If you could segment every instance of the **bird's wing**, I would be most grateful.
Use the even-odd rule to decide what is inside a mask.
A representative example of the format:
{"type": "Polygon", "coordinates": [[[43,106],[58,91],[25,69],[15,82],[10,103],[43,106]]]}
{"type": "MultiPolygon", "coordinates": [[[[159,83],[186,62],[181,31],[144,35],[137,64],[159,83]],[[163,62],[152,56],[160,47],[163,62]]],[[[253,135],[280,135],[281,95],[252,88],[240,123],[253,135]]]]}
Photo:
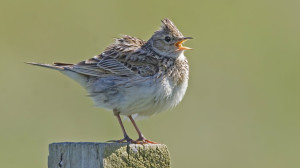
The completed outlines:
{"type": "Polygon", "coordinates": [[[77,73],[78,73],[89,76],[102,76],[106,74],[106,71],[97,67],[97,64],[93,63],[92,64],[90,63],[85,63],[85,61],[81,62],[79,64],[75,64],[71,66],[65,67],[65,69],[73,71],[77,73]]]}
{"type": "Polygon", "coordinates": [[[122,77],[138,75],[139,76],[149,76],[153,75],[158,72],[158,68],[157,61],[154,59],[150,57],[148,58],[144,58],[148,56],[142,56],[138,54],[128,54],[124,56],[126,57],[117,57],[117,55],[114,59],[112,56],[107,56],[100,59],[94,58],[100,56],[95,56],[95,57],[85,61],[80,62],[80,63],[69,66],[64,66],[64,68],[75,72],[89,76],[96,76],[100,77],[109,76],[122,76],[122,77]]]}
{"type": "MultiPolygon", "coordinates": [[[[122,38],[116,39],[116,42],[108,47],[106,49],[103,53],[90,59],[78,63],[70,66],[64,66],[64,68],[75,72],[90,76],[96,76],[100,77],[107,76],[122,76],[122,77],[138,75],[141,76],[149,76],[153,75],[158,72],[158,59],[148,52],[141,48],[146,43],[141,40],[134,37],[128,36],[123,36],[122,38]]],[[[59,63],[56,63],[57,66],[59,63]]]]}
{"type": "Polygon", "coordinates": [[[106,58],[101,60],[97,65],[98,68],[103,69],[112,73],[113,74],[123,76],[129,76],[138,74],[136,72],[136,71],[131,70],[128,66],[125,65],[129,65],[128,64],[117,59],[110,57],[106,57],[106,58]]]}
{"type": "Polygon", "coordinates": [[[115,59],[107,57],[108,58],[101,58],[98,56],[96,56],[92,58],[84,61],[82,61],[76,64],[70,65],[65,65],[61,63],[54,63],[54,65],[58,66],[62,66],[65,68],[64,69],[68,70],[85,75],[90,76],[92,76],[101,77],[114,75],[119,76],[127,76],[134,75],[135,73],[121,63],[119,62],[115,59]]]}

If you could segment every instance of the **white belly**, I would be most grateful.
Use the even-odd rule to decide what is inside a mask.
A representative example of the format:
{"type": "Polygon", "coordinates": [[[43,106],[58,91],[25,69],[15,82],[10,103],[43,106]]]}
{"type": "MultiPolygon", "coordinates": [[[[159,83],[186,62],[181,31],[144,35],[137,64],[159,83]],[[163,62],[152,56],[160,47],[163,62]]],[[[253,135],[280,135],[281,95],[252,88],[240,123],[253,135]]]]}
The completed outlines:
{"type": "MultiPolygon", "coordinates": [[[[142,81],[131,82],[126,85],[120,85],[120,87],[105,89],[102,88],[100,89],[106,91],[92,96],[94,101],[97,106],[111,110],[116,109],[120,112],[121,115],[133,115],[134,118],[140,119],[145,118],[160,112],[168,109],[174,107],[182,100],[187,88],[188,84],[188,80],[186,80],[180,85],[176,85],[170,80],[166,78],[149,78],[142,81]]],[[[103,84],[103,81],[99,81],[99,83],[103,84]]]]}

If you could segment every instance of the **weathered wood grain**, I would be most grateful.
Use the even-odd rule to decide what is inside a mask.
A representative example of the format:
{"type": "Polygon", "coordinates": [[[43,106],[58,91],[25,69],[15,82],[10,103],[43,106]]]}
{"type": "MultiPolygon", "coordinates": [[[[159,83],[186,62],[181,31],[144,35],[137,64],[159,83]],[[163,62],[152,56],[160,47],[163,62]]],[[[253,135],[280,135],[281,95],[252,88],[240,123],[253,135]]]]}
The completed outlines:
{"type": "Polygon", "coordinates": [[[48,168],[125,168],[129,167],[140,168],[170,168],[170,157],[169,152],[166,145],[160,144],[143,144],[145,145],[137,144],[115,143],[103,143],[81,142],[65,142],[61,143],[53,143],[49,145],[48,168]]]}

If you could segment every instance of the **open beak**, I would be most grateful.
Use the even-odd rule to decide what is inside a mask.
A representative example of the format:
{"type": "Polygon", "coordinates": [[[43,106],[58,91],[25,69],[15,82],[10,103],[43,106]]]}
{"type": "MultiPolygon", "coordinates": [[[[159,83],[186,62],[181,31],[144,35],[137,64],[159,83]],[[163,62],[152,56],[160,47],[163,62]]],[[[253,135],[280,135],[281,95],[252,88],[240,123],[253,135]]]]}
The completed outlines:
{"type": "Polygon", "coordinates": [[[184,50],[188,50],[193,49],[188,47],[182,46],[182,45],[184,42],[190,39],[194,39],[191,37],[183,37],[185,38],[181,38],[177,43],[175,43],[176,48],[177,46],[177,50],[183,51],[184,50]]]}

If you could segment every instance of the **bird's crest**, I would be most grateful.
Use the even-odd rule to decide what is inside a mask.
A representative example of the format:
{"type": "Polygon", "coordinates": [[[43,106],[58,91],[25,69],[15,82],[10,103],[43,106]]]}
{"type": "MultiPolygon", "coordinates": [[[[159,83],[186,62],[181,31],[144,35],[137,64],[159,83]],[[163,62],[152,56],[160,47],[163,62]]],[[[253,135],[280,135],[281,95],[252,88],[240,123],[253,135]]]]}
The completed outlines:
{"type": "Polygon", "coordinates": [[[164,31],[169,32],[174,35],[177,36],[183,36],[182,34],[174,24],[172,21],[166,18],[166,19],[161,20],[162,24],[161,27],[161,31],[164,31]]]}

